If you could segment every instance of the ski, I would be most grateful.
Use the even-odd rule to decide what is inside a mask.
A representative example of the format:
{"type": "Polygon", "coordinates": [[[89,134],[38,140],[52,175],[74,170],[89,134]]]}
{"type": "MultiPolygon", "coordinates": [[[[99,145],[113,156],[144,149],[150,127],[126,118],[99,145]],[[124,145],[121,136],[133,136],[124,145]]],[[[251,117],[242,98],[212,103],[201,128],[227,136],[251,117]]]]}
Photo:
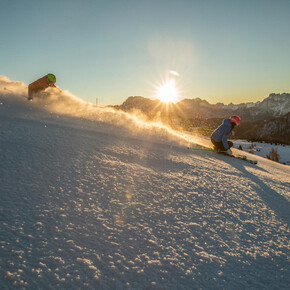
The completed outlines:
{"type": "Polygon", "coordinates": [[[215,150],[216,149],[206,148],[202,148],[188,147],[188,149],[202,151],[210,151],[220,153],[226,154],[227,156],[243,160],[252,164],[255,164],[255,166],[258,162],[255,160],[249,159],[247,156],[238,154],[233,154],[231,155],[227,154],[227,151],[215,150]]]}
{"type": "Polygon", "coordinates": [[[232,156],[236,158],[244,160],[252,164],[256,164],[255,165],[258,163],[257,160],[254,160],[250,159],[243,155],[237,154],[233,154],[232,156]]]}
{"type": "Polygon", "coordinates": [[[227,151],[215,150],[216,149],[206,148],[200,148],[190,147],[186,147],[189,149],[193,150],[206,151],[210,151],[220,153],[227,153],[227,151]]]}

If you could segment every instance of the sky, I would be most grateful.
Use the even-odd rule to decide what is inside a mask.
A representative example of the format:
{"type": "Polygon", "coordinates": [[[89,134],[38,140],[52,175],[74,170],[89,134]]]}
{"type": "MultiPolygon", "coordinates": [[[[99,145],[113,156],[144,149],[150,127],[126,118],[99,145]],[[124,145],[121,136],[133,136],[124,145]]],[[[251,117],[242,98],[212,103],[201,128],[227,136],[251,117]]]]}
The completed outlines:
{"type": "Polygon", "coordinates": [[[87,102],[95,103],[97,97],[100,106],[121,104],[130,96],[140,96],[154,98],[159,87],[169,80],[174,79],[180,99],[201,97],[211,103],[239,103],[263,100],[271,93],[290,92],[290,16],[290,0],[269,1],[265,0],[212,0],[197,1],[193,0],[129,0],[52,0],[48,1],[38,0],[0,0],[0,75],[4,75],[15,81],[21,81],[28,84],[48,73],[54,73],[57,78],[57,85],[62,89],[67,90],[87,102]]]}

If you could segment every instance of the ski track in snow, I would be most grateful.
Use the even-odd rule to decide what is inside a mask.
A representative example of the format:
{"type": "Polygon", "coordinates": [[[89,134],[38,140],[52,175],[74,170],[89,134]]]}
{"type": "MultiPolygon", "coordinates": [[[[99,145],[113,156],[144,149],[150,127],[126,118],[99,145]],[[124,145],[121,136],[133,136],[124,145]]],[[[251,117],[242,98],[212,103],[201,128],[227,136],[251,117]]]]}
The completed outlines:
{"type": "Polygon", "coordinates": [[[132,133],[128,127],[116,126],[109,122],[87,120],[52,114],[41,110],[39,106],[2,91],[0,86],[0,192],[1,196],[0,215],[0,289],[22,288],[29,289],[43,288],[48,289],[62,288],[79,289],[265,289],[286,289],[290,286],[289,263],[289,167],[258,157],[258,166],[212,152],[191,151],[172,138],[155,131],[152,135],[140,132],[132,133]]]}

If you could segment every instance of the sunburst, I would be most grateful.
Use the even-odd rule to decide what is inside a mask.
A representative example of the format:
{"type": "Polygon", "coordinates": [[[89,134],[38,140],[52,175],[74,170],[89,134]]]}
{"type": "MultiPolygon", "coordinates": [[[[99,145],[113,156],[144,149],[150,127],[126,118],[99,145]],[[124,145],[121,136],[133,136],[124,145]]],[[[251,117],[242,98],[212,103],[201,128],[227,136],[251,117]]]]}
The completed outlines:
{"type": "Polygon", "coordinates": [[[158,88],[157,91],[156,96],[160,101],[168,104],[169,103],[176,103],[178,100],[179,94],[177,89],[175,83],[174,79],[170,79],[172,80],[168,81],[158,88]]]}

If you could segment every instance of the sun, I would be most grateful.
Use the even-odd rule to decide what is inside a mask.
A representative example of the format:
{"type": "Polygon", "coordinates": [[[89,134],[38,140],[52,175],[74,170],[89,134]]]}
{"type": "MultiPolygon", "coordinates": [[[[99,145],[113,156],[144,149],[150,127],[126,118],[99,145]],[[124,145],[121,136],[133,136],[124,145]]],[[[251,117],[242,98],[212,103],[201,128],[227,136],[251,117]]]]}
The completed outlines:
{"type": "Polygon", "coordinates": [[[178,91],[175,85],[175,83],[174,79],[171,79],[171,80],[167,82],[157,89],[157,93],[156,95],[158,99],[162,102],[169,103],[176,103],[178,100],[178,91]]]}

